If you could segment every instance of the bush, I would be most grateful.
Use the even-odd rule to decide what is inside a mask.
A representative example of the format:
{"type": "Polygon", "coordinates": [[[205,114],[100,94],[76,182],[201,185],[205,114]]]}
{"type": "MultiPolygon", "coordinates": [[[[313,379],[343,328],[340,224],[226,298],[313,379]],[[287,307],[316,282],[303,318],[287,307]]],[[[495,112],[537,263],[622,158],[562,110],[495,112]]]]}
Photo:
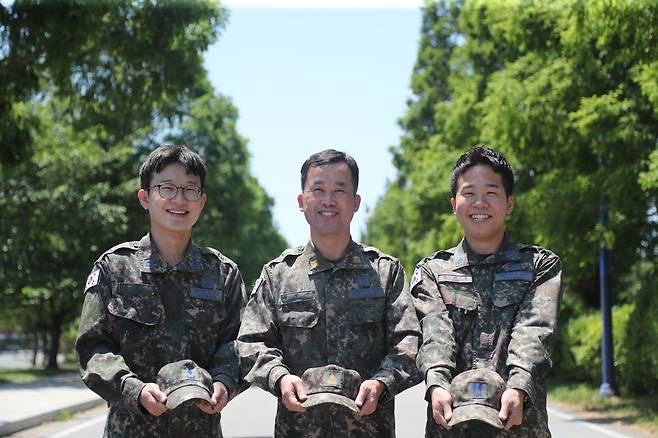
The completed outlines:
{"type": "MultiPolygon", "coordinates": [[[[601,337],[602,339],[602,320],[600,312],[596,311],[571,319],[565,328],[563,340],[566,344],[567,353],[560,365],[560,377],[567,377],[576,380],[582,380],[592,383],[596,383],[602,381],[601,337]]],[[[616,381],[621,387],[625,387],[628,375],[628,369],[633,366],[629,362],[630,357],[627,350],[628,338],[628,325],[636,306],[632,304],[626,304],[614,307],[612,313],[614,370],[616,381]]]]}

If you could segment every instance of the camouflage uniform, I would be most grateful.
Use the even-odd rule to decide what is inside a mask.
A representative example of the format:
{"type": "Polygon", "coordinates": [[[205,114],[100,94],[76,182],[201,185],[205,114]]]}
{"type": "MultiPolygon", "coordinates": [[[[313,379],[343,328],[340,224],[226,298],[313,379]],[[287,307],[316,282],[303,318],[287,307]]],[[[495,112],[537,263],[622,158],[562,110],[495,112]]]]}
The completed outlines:
{"type": "Polygon", "coordinates": [[[555,332],[561,293],[561,262],[555,254],[536,246],[513,243],[506,236],[497,254],[485,256],[475,254],[464,240],[455,248],[435,253],[418,264],[411,282],[411,291],[423,334],[423,342],[417,357],[417,364],[426,381],[427,388],[436,385],[448,390],[451,378],[464,370],[486,367],[497,371],[506,382],[507,388],[522,389],[528,396],[524,408],[523,423],[507,432],[498,430],[479,422],[471,423],[446,431],[434,422],[429,405],[427,414],[426,437],[526,437],[541,438],[550,437],[546,408],[546,391],[544,378],[550,367],[549,347],[555,332]]]}
{"type": "Polygon", "coordinates": [[[280,398],[278,383],[283,376],[291,373],[300,377],[307,368],[333,364],[357,371],[364,380],[375,379],[384,383],[386,388],[373,415],[359,417],[344,406],[329,404],[315,406],[302,413],[289,412],[279,398],[275,427],[275,437],[395,437],[394,395],[420,381],[414,362],[419,342],[418,324],[405,281],[404,272],[399,261],[372,248],[350,242],[345,258],[335,263],[325,259],[310,244],[285,251],[280,257],[265,265],[247,306],[238,338],[238,343],[246,379],[280,398]]]}
{"type": "Polygon", "coordinates": [[[221,437],[220,415],[206,415],[192,403],[186,403],[158,417],[152,416],[138,402],[139,393],[147,382],[155,382],[161,366],[184,359],[191,359],[210,373],[214,381],[223,382],[232,397],[235,393],[239,377],[239,364],[235,344],[245,297],[243,281],[235,263],[215,250],[190,244],[182,261],[173,267],[166,265],[148,234],[140,241],[123,243],[109,250],[96,261],[90,278],[97,281],[88,282],[76,345],[82,378],[86,385],[109,403],[109,411],[104,437],[139,437],[170,436],[221,437]]]}

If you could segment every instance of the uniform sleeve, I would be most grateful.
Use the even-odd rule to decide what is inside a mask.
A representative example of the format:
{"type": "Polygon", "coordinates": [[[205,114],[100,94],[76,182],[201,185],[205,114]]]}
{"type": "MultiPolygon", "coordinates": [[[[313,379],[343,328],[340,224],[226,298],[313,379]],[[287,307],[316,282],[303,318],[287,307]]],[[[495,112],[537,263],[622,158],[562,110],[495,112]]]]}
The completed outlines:
{"type": "Polygon", "coordinates": [[[535,403],[536,389],[536,381],[542,381],[551,366],[550,353],[550,348],[555,333],[561,297],[561,277],[562,269],[560,260],[557,256],[547,251],[543,250],[535,260],[535,279],[521,304],[515,320],[508,349],[507,365],[509,369],[508,388],[514,388],[524,390],[531,401],[535,403]]]}
{"type": "Polygon", "coordinates": [[[257,385],[278,397],[280,392],[277,384],[280,378],[290,373],[289,369],[284,365],[280,333],[275,319],[276,311],[271,289],[271,280],[268,270],[264,268],[254,287],[243,316],[243,320],[238,337],[238,347],[240,355],[242,371],[246,381],[257,385]]]}
{"type": "Polygon", "coordinates": [[[398,393],[418,383],[421,379],[415,364],[420,338],[419,326],[406,280],[405,274],[399,261],[389,264],[389,280],[386,285],[387,289],[386,332],[388,352],[381,362],[379,370],[371,378],[383,382],[386,386],[386,391],[383,397],[383,401],[391,399],[398,393]]]}
{"type": "Polygon", "coordinates": [[[145,384],[128,367],[120,352],[119,344],[114,337],[113,323],[108,315],[107,303],[111,294],[110,280],[106,269],[101,263],[97,263],[90,274],[87,285],[78,333],[75,345],[78,356],[80,372],[83,381],[90,389],[109,402],[123,397],[134,410],[141,411],[139,395],[145,384]]]}
{"type": "Polygon", "coordinates": [[[245,304],[245,288],[243,279],[237,267],[231,267],[225,279],[225,304],[227,308],[227,318],[218,337],[217,346],[208,370],[214,381],[223,383],[229,391],[229,397],[232,398],[239,393],[240,381],[240,367],[236,341],[245,304]]]}
{"type": "Polygon", "coordinates": [[[426,383],[426,399],[428,399],[430,387],[437,386],[449,391],[451,376],[456,366],[456,344],[452,322],[446,305],[442,298],[437,281],[427,265],[422,263],[417,266],[412,278],[410,287],[416,313],[420,326],[422,338],[416,361],[417,366],[426,383]]]}

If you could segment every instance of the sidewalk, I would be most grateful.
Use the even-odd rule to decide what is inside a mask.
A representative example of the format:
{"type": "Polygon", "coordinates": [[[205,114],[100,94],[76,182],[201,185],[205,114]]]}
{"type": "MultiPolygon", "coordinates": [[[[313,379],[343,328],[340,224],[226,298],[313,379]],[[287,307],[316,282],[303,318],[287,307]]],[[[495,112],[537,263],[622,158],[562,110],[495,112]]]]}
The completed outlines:
{"type": "Polygon", "coordinates": [[[85,386],[76,372],[42,379],[27,383],[0,384],[0,436],[5,436],[37,425],[45,421],[54,420],[65,412],[72,413],[87,409],[102,404],[103,400],[85,386]]]}

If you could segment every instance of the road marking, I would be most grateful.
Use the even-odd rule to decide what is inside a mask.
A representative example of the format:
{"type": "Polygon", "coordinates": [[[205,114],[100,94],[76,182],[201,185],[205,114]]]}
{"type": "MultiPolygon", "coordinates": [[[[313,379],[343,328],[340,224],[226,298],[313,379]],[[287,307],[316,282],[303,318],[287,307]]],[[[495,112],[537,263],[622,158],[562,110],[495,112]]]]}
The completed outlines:
{"type": "Polygon", "coordinates": [[[551,408],[547,408],[549,415],[554,415],[568,421],[580,423],[582,425],[598,432],[605,435],[616,438],[629,438],[629,435],[626,435],[611,431],[601,426],[592,423],[585,420],[579,419],[573,416],[551,408]]]}
{"type": "Polygon", "coordinates": [[[100,416],[79,424],[71,428],[50,436],[52,438],[61,438],[66,437],[72,434],[101,422],[104,422],[107,416],[105,415],[100,416]]]}

